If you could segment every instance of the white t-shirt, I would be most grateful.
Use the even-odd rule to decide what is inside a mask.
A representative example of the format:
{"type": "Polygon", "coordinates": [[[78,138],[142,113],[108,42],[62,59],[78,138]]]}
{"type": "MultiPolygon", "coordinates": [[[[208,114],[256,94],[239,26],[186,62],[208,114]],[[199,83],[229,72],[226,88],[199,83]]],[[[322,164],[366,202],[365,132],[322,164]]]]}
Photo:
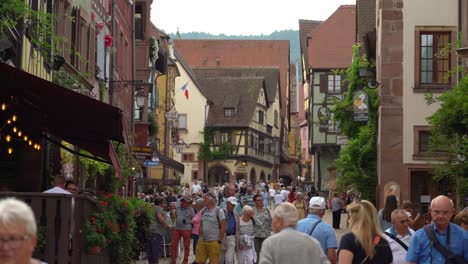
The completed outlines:
{"type": "Polygon", "coordinates": [[[54,187],[52,188],[47,190],[42,193],[47,193],[64,194],[71,194],[71,193],[62,188],[58,187],[54,187]]]}
{"type": "Polygon", "coordinates": [[[269,195],[272,199],[276,194],[276,190],[272,188],[270,188],[269,191],[269,195]]]}
{"type": "Polygon", "coordinates": [[[289,199],[288,198],[289,191],[284,189],[282,190],[281,191],[282,196],[283,195],[285,200],[289,199]]]}
{"type": "Polygon", "coordinates": [[[278,205],[285,201],[284,196],[280,193],[276,193],[274,197],[275,205],[278,205]]]}
{"type": "Polygon", "coordinates": [[[194,184],[192,187],[192,193],[199,193],[201,190],[201,186],[198,184],[194,184]]]}
{"type": "MultiPolygon", "coordinates": [[[[393,263],[396,264],[405,264],[407,263],[405,259],[407,254],[407,252],[400,244],[390,237],[384,233],[385,237],[385,238],[388,242],[392,252],[393,258],[393,263]]],[[[399,239],[406,245],[409,246],[414,232],[411,228],[407,231],[410,233],[402,237],[403,236],[397,235],[399,234],[393,234],[399,239]]],[[[390,233],[391,228],[388,229],[384,231],[390,233]]]]}

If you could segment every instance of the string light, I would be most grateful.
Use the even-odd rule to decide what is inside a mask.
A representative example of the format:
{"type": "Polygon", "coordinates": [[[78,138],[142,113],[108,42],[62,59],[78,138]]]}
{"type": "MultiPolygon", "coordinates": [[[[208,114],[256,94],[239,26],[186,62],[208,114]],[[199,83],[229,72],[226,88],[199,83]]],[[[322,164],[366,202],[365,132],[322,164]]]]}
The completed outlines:
{"type": "Polygon", "coordinates": [[[9,119],[7,120],[7,124],[11,124],[12,121],[9,119]]]}
{"type": "Polygon", "coordinates": [[[32,140],[29,140],[28,143],[31,147],[32,144],[32,140]]]}
{"type": "Polygon", "coordinates": [[[25,134],[23,138],[25,142],[26,141],[28,140],[28,136],[26,135],[25,134]]]}
{"type": "Polygon", "coordinates": [[[38,151],[39,149],[40,151],[41,147],[38,143],[37,148],[38,151]]]}
{"type": "Polygon", "coordinates": [[[17,116],[15,115],[12,116],[12,121],[15,122],[16,122],[17,118],[17,116]]]}
{"type": "Polygon", "coordinates": [[[18,131],[18,137],[21,137],[22,136],[22,132],[20,131],[18,131]]]}
{"type": "Polygon", "coordinates": [[[5,111],[7,107],[6,103],[2,103],[1,106],[1,110],[4,111],[5,111]]]}
{"type": "Polygon", "coordinates": [[[16,127],[13,127],[13,131],[15,134],[18,130],[16,127]]]}
{"type": "Polygon", "coordinates": [[[8,142],[12,141],[11,140],[11,136],[10,135],[6,135],[5,140],[8,142]]]}
{"type": "Polygon", "coordinates": [[[13,152],[13,150],[10,146],[7,151],[9,152],[7,153],[11,155],[13,152]]]}

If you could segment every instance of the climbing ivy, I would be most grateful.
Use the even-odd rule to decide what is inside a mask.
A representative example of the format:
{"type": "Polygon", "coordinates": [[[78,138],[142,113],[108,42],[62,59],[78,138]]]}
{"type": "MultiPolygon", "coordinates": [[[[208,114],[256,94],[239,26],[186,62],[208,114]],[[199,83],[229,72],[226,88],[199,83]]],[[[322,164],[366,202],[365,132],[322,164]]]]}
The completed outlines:
{"type": "MultiPolygon", "coordinates": [[[[236,148],[236,146],[228,141],[220,144],[214,144],[214,138],[217,130],[213,128],[205,128],[202,132],[204,141],[200,143],[200,148],[198,158],[202,160],[224,160],[229,158],[232,154],[236,148]]],[[[229,138],[231,138],[233,131],[228,131],[229,135],[229,138]]]]}
{"type": "Polygon", "coordinates": [[[335,161],[337,169],[341,176],[337,180],[337,187],[339,191],[344,191],[354,187],[360,192],[362,198],[375,201],[375,189],[377,182],[377,146],[378,116],[379,98],[377,89],[369,89],[367,85],[367,81],[359,76],[359,69],[370,69],[375,68],[374,64],[368,61],[365,55],[361,56],[359,54],[360,45],[356,44],[353,48],[353,61],[352,66],[344,71],[347,77],[348,89],[343,101],[337,103],[335,107],[332,111],[336,120],[338,121],[342,134],[348,137],[349,141],[340,151],[338,159],[335,161]],[[353,95],[357,89],[362,89],[368,94],[369,100],[369,118],[368,122],[358,122],[354,121],[353,95]]]}

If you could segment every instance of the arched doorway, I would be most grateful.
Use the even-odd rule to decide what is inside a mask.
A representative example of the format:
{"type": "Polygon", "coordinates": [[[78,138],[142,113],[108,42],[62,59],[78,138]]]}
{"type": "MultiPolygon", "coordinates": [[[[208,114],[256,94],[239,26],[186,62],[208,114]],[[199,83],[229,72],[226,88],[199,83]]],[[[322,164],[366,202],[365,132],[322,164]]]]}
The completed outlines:
{"type": "Polygon", "coordinates": [[[283,175],[278,178],[282,181],[282,182],[285,187],[288,186],[290,186],[292,181],[292,179],[287,175],[283,175]]]}
{"type": "Polygon", "coordinates": [[[261,171],[260,176],[260,180],[264,182],[266,181],[265,175],[264,171],[261,171]]]}
{"type": "Polygon", "coordinates": [[[222,165],[217,164],[219,165],[215,165],[209,169],[208,174],[208,186],[213,186],[216,184],[222,184],[225,182],[229,182],[229,178],[230,172],[228,168],[222,165]]]}
{"type": "Polygon", "coordinates": [[[252,184],[254,187],[256,183],[256,173],[254,168],[252,168],[250,172],[250,175],[249,180],[252,184]]]}

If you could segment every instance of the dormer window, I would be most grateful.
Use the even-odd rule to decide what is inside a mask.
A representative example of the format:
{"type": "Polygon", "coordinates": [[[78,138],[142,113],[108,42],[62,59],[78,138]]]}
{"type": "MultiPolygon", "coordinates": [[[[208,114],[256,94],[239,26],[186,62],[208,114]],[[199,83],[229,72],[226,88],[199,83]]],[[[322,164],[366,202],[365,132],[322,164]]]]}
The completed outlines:
{"type": "Polygon", "coordinates": [[[224,115],[227,117],[234,117],[235,115],[235,108],[224,108],[224,115]]]}

